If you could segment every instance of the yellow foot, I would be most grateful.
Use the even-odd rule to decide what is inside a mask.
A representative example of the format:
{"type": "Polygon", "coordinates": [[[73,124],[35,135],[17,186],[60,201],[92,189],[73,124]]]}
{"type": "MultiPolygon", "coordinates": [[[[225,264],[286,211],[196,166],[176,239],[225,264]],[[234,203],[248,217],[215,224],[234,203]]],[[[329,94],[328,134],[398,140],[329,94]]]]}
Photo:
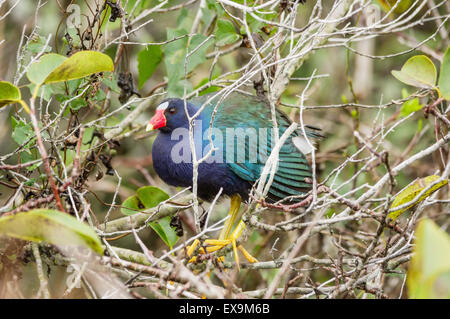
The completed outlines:
{"type": "Polygon", "coordinates": [[[238,248],[246,259],[247,259],[247,261],[251,263],[255,263],[259,261],[254,257],[241,245],[239,245],[238,248]]]}
{"type": "MultiPolygon", "coordinates": [[[[229,217],[227,221],[226,221],[218,239],[204,240],[205,248],[201,247],[199,249],[199,253],[202,254],[211,253],[219,250],[231,244],[232,246],[236,263],[239,270],[239,257],[237,251],[238,247],[244,257],[251,263],[257,262],[257,259],[252,256],[240,245],[237,247],[236,241],[241,235],[246,226],[242,219],[232,233],[231,230],[237,218],[241,202],[241,198],[238,194],[231,196],[230,211],[228,215],[229,217]]],[[[187,256],[191,257],[200,242],[197,238],[187,250],[187,256]]],[[[196,260],[195,256],[188,261],[192,262],[196,260]]]]}
{"type": "MultiPolygon", "coordinates": [[[[204,241],[205,246],[206,245],[205,249],[202,247],[200,247],[199,252],[200,254],[211,253],[222,249],[231,244],[233,249],[234,257],[239,270],[240,269],[239,262],[239,258],[237,250],[239,249],[248,262],[254,263],[259,261],[251,255],[242,245],[237,246],[236,241],[240,236],[245,227],[244,221],[243,223],[242,219],[236,228],[227,239],[209,239],[204,241]]],[[[197,238],[189,248],[188,246],[187,252],[187,256],[190,257],[193,253],[200,242],[197,238]]],[[[189,262],[194,262],[197,260],[196,255],[189,260],[189,262]]],[[[218,258],[219,261],[224,261],[223,256],[218,258]]]]}

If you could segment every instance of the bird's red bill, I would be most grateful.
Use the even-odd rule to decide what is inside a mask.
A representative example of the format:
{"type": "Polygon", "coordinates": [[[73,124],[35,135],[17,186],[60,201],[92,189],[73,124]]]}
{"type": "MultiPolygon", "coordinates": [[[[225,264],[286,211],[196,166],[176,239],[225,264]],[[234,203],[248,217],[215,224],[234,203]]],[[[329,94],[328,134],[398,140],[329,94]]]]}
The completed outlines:
{"type": "Polygon", "coordinates": [[[153,130],[166,126],[166,119],[164,115],[164,110],[156,110],[156,112],[154,116],[151,119],[146,129],[148,131],[153,130]]]}

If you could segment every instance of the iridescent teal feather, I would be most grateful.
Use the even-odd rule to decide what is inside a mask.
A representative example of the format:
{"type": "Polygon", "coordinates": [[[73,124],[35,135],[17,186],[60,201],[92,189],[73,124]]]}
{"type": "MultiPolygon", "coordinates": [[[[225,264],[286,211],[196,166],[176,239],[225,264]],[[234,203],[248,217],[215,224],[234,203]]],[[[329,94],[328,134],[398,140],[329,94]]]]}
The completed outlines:
{"type": "MultiPolygon", "coordinates": [[[[242,93],[232,92],[217,106],[220,97],[215,98],[207,105],[202,113],[202,119],[207,121],[203,125],[208,127],[212,116],[214,115],[213,127],[221,130],[225,137],[227,128],[235,128],[272,129],[273,125],[270,105],[262,98],[246,95],[242,93]]],[[[280,150],[278,168],[269,192],[269,199],[278,200],[288,196],[302,195],[310,190],[311,184],[312,172],[305,155],[298,149],[292,140],[293,137],[303,137],[302,130],[298,129],[292,133],[280,150]]],[[[258,157],[256,162],[251,162],[248,157],[249,151],[258,150],[259,138],[255,140],[246,137],[244,145],[238,146],[245,150],[246,157],[244,162],[227,163],[233,172],[241,178],[252,183],[256,182],[259,178],[267,158],[258,157]]],[[[276,117],[279,133],[280,137],[292,123],[287,115],[280,110],[276,108],[276,117]]],[[[201,107],[204,103],[217,93],[211,93],[202,96],[190,99],[189,102],[197,107],[201,107]]],[[[269,134],[266,145],[261,148],[268,156],[272,150],[271,139],[269,134]]],[[[321,136],[317,131],[306,129],[307,138],[315,138],[321,136]]],[[[236,155],[238,149],[237,140],[235,140],[234,151],[236,155]]],[[[226,150],[223,150],[224,162],[227,158],[226,150]]]]}

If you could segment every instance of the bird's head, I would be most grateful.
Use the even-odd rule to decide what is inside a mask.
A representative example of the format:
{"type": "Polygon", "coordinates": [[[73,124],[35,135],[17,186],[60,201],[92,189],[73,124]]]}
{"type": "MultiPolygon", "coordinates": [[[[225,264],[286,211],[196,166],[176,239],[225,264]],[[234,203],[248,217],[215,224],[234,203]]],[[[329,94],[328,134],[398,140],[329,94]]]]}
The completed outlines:
{"type": "MultiPolygon", "coordinates": [[[[167,99],[161,102],[156,109],[155,114],[150,120],[146,128],[147,131],[158,129],[163,132],[170,132],[175,129],[181,127],[188,127],[189,125],[188,119],[185,112],[184,101],[181,99],[173,98],[171,99],[167,99]]],[[[187,103],[187,108],[190,115],[193,115],[196,111],[190,103],[187,103]]]]}

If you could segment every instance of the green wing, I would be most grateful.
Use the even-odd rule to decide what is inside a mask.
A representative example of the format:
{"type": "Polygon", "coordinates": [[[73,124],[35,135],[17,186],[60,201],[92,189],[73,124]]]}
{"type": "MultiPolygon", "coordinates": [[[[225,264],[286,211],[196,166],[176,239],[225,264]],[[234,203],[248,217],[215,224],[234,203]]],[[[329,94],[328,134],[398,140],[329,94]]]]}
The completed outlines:
{"type": "MultiPolygon", "coordinates": [[[[224,159],[234,173],[241,178],[250,182],[257,181],[272,150],[272,144],[271,131],[273,127],[270,107],[264,99],[254,96],[250,96],[237,92],[233,92],[223,100],[215,112],[213,108],[217,105],[218,97],[209,103],[202,114],[204,120],[210,120],[214,114],[213,126],[221,130],[223,135],[227,140],[227,147],[223,152],[224,159]],[[244,134],[244,138],[233,137],[233,148],[230,147],[229,140],[230,127],[235,132],[240,129],[244,132],[250,134],[244,134]],[[239,152],[245,151],[245,157],[238,158],[239,152]]],[[[311,188],[311,180],[312,174],[311,169],[304,155],[295,145],[291,138],[304,135],[297,129],[286,141],[279,153],[279,164],[273,182],[269,191],[269,199],[276,201],[289,196],[305,194],[311,188]]],[[[291,122],[287,115],[281,111],[277,109],[276,116],[280,137],[291,124],[291,122]]],[[[216,93],[213,93],[189,100],[197,106],[200,106],[216,93]]],[[[308,130],[306,134],[310,137],[321,136],[317,133],[308,130]]]]}

